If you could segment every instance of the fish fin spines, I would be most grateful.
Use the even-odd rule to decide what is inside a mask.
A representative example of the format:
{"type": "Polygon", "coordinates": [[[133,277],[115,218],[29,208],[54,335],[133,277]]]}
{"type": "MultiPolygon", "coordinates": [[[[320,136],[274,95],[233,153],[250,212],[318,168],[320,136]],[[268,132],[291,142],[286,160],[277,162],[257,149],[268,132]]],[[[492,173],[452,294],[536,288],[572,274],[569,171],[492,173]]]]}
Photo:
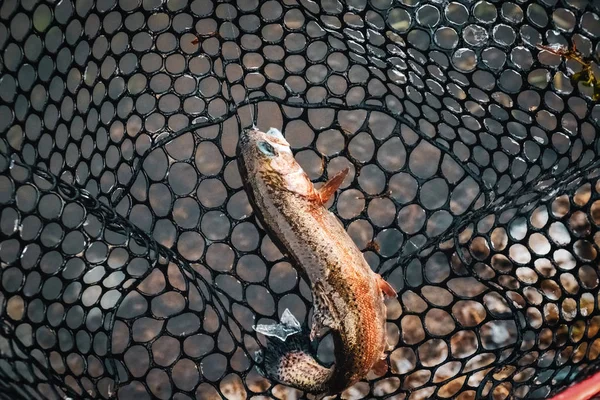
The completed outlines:
{"type": "Polygon", "coordinates": [[[395,298],[397,297],[397,293],[395,289],[386,281],[380,276],[382,275],[377,275],[379,289],[380,288],[384,294],[385,295],[390,298],[395,298]]]}
{"type": "Polygon", "coordinates": [[[322,187],[318,189],[317,193],[320,201],[323,205],[332,197],[339,188],[343,182],[347,175],[349,171],[349,167],[347,167],[336,174],[325,183],[322,187]]]}

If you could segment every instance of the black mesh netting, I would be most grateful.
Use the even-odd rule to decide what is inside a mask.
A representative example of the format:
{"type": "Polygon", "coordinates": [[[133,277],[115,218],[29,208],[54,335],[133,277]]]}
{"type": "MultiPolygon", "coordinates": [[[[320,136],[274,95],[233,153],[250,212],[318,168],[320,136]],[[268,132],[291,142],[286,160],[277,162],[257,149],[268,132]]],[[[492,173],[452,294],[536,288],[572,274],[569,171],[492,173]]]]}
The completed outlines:
{"type": "MultiPolygon", "coordinates": [[[[342,394],[341,398],[448,398],[467,399],[544,398],[598,369],[600,352],[599,267],[600,223],[599,108],[594,102],[593,86],[571,79],[583,64],[537,47],[542,44],[577,48],[600,77],[594,56],[599,50],[599,2],[582,0],[496,1],[347,0],[341,1],[76,0],[2,0],[0,6],[0,286],[0,398],[238,399],[245,398],[295,398],[303,394],[268,381],[257,373],[252,356],[266,342],[251,329],[254,324],[275,322],[286,308],[306,324],[311,310],[311,291],[256,222],[241,183],[234,155],[239,130],[255,121],[260,128],[280,127],[309,176],[319,183],[346,166],[352,169],[332,207],[368,260],[400,292],[397,300],[388,301],[389,371],[383,376],[371,375],[342,394]]],[[[317,353],[323,362],[332,362],[332,339],[325,337],[317,353]]]]}

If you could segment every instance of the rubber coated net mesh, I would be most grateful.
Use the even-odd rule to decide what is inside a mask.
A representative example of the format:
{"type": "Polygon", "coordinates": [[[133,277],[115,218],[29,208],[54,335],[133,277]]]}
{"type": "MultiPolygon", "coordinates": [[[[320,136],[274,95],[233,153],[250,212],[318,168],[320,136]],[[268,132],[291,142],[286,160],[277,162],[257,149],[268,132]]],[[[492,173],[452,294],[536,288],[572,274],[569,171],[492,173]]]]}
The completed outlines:
{"type": "MultiPolygon", "coordinates": [[[[371,374],[337,398],[443,399],[545,398],[598,369],[600,350],[599,270],[600,222],[600,108],[596,105],[600,24],[598,1],[554,0],[504,2],[389,0],[308,1],[108,0],[3,0],[0,11],[0,398],[238,399],[295,398],[304,394],[266,380],[256,370],[252,355],[266,344],[251,328],[257,323],[275,323],[286,308],[306,324],[312,314],[310,289],[257,223],[242,187],[234,151],[242,127],[281,128],[301,165],[316,183],[349,166],[351,171],[331,207],[373,267],[398,290],[398,299],[388,301],[389,370],[382,376],[371,374]],[[589,61],[588,65],[537,47],[542,44],[576,50],[589,61]],[[572,79],[586,67],[588,82],[572,79]]],[[[332,338],[325,336],[317,351],[322,363],[333,362],[332,338]]]]}

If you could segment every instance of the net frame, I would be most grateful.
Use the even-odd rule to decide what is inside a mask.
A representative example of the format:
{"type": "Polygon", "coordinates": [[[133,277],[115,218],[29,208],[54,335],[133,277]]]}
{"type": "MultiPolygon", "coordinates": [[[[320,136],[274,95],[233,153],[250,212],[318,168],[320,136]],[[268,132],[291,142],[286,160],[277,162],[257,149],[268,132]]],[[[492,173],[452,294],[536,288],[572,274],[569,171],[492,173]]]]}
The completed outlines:
{"type": "MultiPolygon", "coordinates": [[[[297,156],[312,178],[322,181],[345,165],[353,166],[351,177],[332,206],[373,266],[401,292],[401,302],[390,305],[388,326],[397,345],[390,358],[390,372],[353,388],[361,395],[391,398],[447,397],[466,398],[544,397],[597,368],[597,286],[587,286],[589,260],[579,255],[574,243],[582,243],[580,253],[596,251],[598,141],[595,136],[599,116],[592,89],[568,79],[577,64],[536,48],[541,41],[533,27],[554,26],[545,37],[551,43],[575,44],[587,56],[598,49],[595,4],[530,2],[525,5],[479,2],[467,8],[461,3],[311,2],[227,3],[196,2],[140,3],[133,1],[38,4],[7,1],[0,8],[0,48],[3,52],[0,104],[2,143],[3,222],[9,227],[29,216],[40,219],[48,232],[64,214],[43,218],[48,203],[75,204],[89,218],[127,238],[126,252],[153,260],[140,274],[122,265],[112,269],[129,277],[114,311],[102,310],[100,319],[109,322],[119,308],[126,314],[134,293],[147,298],[175,293],[183,297],[183,311],[153,310],[119,321],[130,346],[112,353],[121,332],[110,323],[101,329],[111,344],[92,353],[65,320],[57,324],[79,349],[70,353],[45,344],[54,328],[49,309],[41,320],[29,317],[50,301],[42,291],[38,302],[23,287],[12,287],[22,259],[12,259],[16,240],[19,250],[35,243],[52,253],[40,238],[25,239],[15,229],[2,231],[3,293],[2,383],[10,396],[127,396],[132,393],[187,398],[227,395],[222,383],[241,386],[245,393],[281,397],[283,389],[263,382],[252,368],[251,353],[265,343],[252,332],[250,323],[233,312],[235,302],[250,305],[248,292],[256,291],[254,303],[273,297],[273,311],[251,306],[258,322],[273,321],[287,304],[307,321],[311,302],[307,285],[296,277],[289,290],[277,294],[267,274],[256,285],[240,260],[247,254],[256,255],[255,270],[272,270],[284,261],[247,211],[234,165],[235,132],[256,121],[261,128],[278,125],[293,139],[297,156]],[[194,356],[182,349],[176,362],[168,364],[159,350],[161,339],[184,347],[189,335],[175,323],[147,342],[134,338],[134,324],[145,317],[169,322],[194,309],[188,291],[197,290],[197,313],[205,318],[199,329],[216,343],[214,354],[194,356]],[[191,172],[220,180],[227,192],[220,206],[205,206],[199,193],[195,197],[199,215],[193,228],[174,215],[181,201],[191,172]],[[543,266],[530,273],[518,258],[527,252],[535,260],[548,260],[531,245],[535,233],[550,238],[552,249],[569,252],[552,261],[554,281],[543,266]],[[207,260],[213,228],[221,228],[222,213],[230,220],[225,237],[215,236],[214,242],[227,245],[236,263],[235,271],[221,271],[207,260]],[[475,332],[481,359],[468,365],[476,356],[461,358],[452,341],[459,332],[475,332]],[[197,371],[213,357],[229,364],[214,381],[197,371]],[[34,195],[34,211],[20,205],[16,194],[21,187],[56,199],[34,195]],[[169,204],[152,205],[151,186],[168,187],[169,204]],[[474,324],[452,308],[467,301],[476,302],[474,324]],[[548,231],[551,224],[561,224],[575,242],[563,244],[548,231]],[[200,257],[189,252],[199,241],[181,239],[195,230],[206,236],[200,257]],[[399,180],[404,188],[416,181],[415,202],[400,190],[381,196],[399,180]],[[450,333],[426,322],[430,313],[455,325],[450,333]],[[126,359],[137,352],[150,360],[143,372],[126,359]],[[515,331],[516,340],[491,341],[493,330],[515,331]],[[399,168],[384,156],[388,148],[405,161],[399,168]],[[149,275],[158,271],[168,288],[158,290],[149,275]],[[516,31],[507,24],[518,24],[521,45],[506,42],[516,31]],[[553,222],[539,228],[537,219],[544,208],[553,222]],[[385,224],[385,210],[390,201],[394,207],[393,223],[385,224]],[[446,202],[438,207],[433,199],[446,186],[446,202]],[[510,61],[497,66],[498,51],[510,54],[510,61]],[[442,211],[450,215],[451,227],[438,231],[443,224],[442,211]],[[51,364],[54,352],[70,370],[51,364]],[[189,389],[180,377],[195,378],[197,385],[189,389]],[[486,288],[479,294],[468,293],[476,282],[486,288]],[[257,20],[264,40],[254,44],[257,20]],[[432,192],[427,190],[432,178],[443,178],[432,192]],[[34,329],[36,334],[17,332],[14,325],[34,329]],[[541,353],[555,351],[549,367],[541,353]],[[151,386],[156,381],[164,382],[170,393],[151,386]],[[529,72],[527,82],[513,82],[522,72],[529,72]],[[322,170],[314,169],[320,152],[324,159],[322,170]],[[494,232],[501,237],[502,248],[494,248],[494,232]],[[318,146],[323,136],[334,142],[332,146],[318,146]],[[366,197],[358,212],[353,197],[366,197]],[[177,243],[159,234],[174,231],[177,243]],[[417,356],[412,370],[401,364],[417,356]],[[99,359],[103,374],[89,367],[99,359]],[[261,243],[254,248],[244,248],[243,241],[261,243]],[[454,297],[441,307],[445,291],[454,297]],[[408,337],[420,328],[425,338],[408,337]],[[471,25],[459,19],[465,9],[471,25]],[[235,355],[244,369],[231,365],[235,355]],[[150,294],[136,289],[145,282],[150,294]],[[295,301],[286,303],[286,296],[296,293],[295,301]],[[571,95],[565,103],[556,93],[571,95]],[[172,74],[176,82],[161,82],[172,74]],[[557,327],[550,341],[546,332],[557,327]],[[217,323],[215,333],[204,330],[217,323]],[[324,45],[327,57],[318,59],[324,45]],[[204,229],[202,219],[213,217],[204,229]]],[[[115,240],[91,234],[78,224],[65,232],[80,232],[89,251],[93,239],[115,240]]],[[[110,286],[85,283],[90,270],[79,279],[111,301],[110,286]]],[[[82,314],[92,322],[97,304],[93,303],[82,314]]],[[[44,275],[49,281],[64,269],[44,275]]]]}

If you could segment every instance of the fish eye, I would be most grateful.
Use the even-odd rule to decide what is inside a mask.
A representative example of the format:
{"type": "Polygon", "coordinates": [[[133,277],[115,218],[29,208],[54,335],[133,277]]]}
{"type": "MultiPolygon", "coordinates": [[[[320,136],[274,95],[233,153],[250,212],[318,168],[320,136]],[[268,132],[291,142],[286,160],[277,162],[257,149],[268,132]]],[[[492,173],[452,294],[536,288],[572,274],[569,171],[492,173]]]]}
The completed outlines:
{"type": "Polygon", "coordinates": [[[272,157],[276,156],[276,152],[272,145],[267,142],[263,141],[259,141],[257,145],[260,151],[264,154],[270,157],[272,157]]]}

